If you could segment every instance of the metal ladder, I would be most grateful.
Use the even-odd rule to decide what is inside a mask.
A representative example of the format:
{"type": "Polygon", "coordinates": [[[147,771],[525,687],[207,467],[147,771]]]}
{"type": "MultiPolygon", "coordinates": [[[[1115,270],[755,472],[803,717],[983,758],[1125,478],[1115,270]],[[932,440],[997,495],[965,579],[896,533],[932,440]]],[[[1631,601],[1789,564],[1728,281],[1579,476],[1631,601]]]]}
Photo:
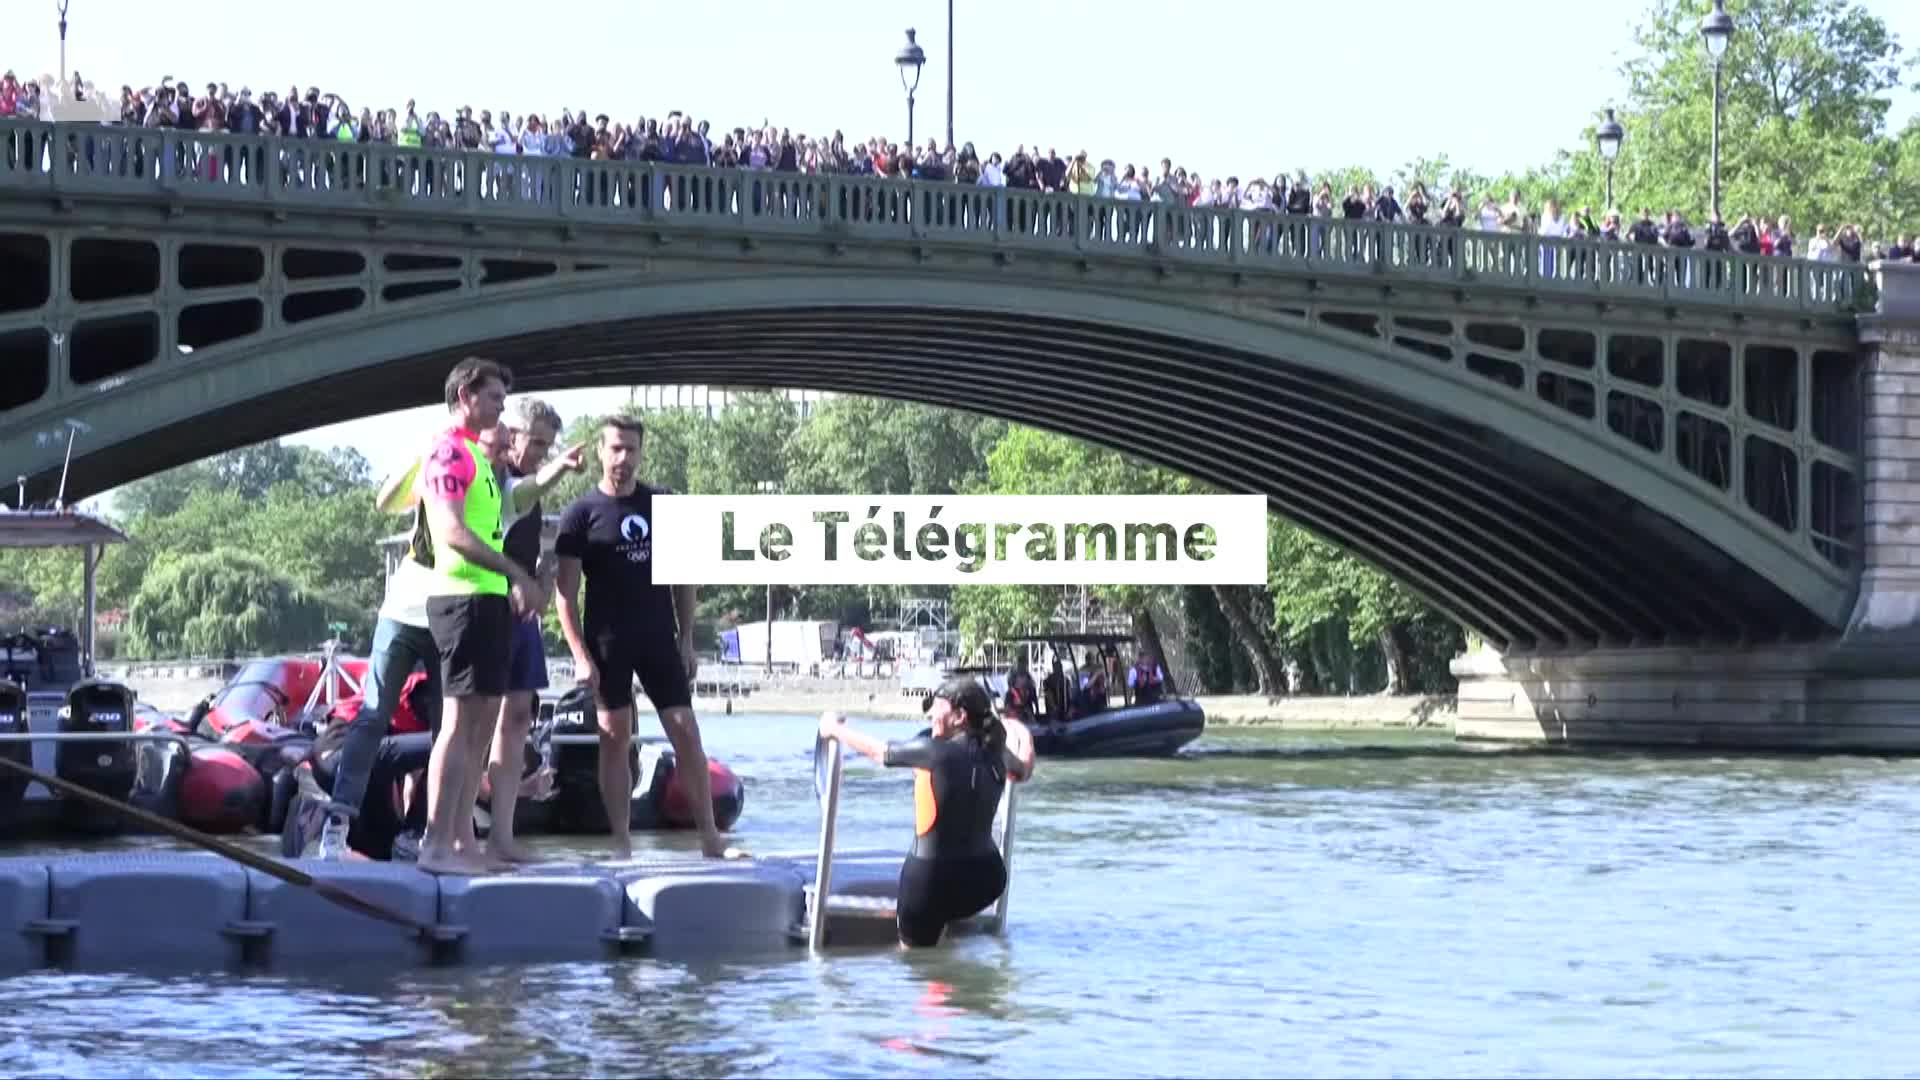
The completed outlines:
{"type": "MultiPolygon", "coordinates": [[[[806,930],[809,950],[817,955],[824,947],[828,919],[833,916],[891,921],[895,919],[897,898],[854,895],[833,895],[831,891],[838,810],[842,783],[843,747],[837,739],[817,739],[815,749],[815,781],[823,812],[814,883],[808,898],[806,930]]],[[[995,840],[1006,868],[1007,882],[987,923],[988,933],[1004,937],[1013,878],[1013,843],[1015,824],[1015,791],[1019,784],[1009,775],[1001,798],[995,840]]]]}

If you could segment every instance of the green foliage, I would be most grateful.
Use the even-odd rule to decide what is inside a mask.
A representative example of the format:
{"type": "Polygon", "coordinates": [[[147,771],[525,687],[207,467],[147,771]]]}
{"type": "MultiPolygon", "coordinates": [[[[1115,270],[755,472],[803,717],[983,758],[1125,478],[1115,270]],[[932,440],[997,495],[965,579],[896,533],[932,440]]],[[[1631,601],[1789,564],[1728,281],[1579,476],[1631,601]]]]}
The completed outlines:
{"type": "Polygon", "coordinates": [[[208,551],[164,556],[141,586],[129,612],[129,632],[134,650],[147,656],[233,656],[255,651],[309,650],[326,636],[329,608],[259,556],[245,550],[223,547],[208,551]]]}
{"type": "MultiPolygon", "coordinates": [[[[313,647],[325,634],[326,617],[316,624],[306,615],[323,611],[350,625],[352,638],[367,641],[384,586],[377,540],[402,526],[374,510],[371,470],[363,455],[351,449],[318,450],[267,443],[238,450],[128,485],[114,494],[114,515],[131,542],[107,547],[95,576],[99,609],[129,608],[129,634],[115,645],[127,656],[313,647]],[[229,573],[209,576],[214,554],[240,557],[229,573]],[[134,604],[145,611],[137,629],[131,623],[134,604]],[[286,612],[274,615],[271,607],[285,601],[286,612]]],[[[72,626],[82,603],[82,569],[77,552],[55,551],[0,551],[0,580],[10,580],[32,598],[34,619],[72,626]]]]}
{"type": "Polygon", "coordinates": [[[975,650],[985,642],[1046,627],[1062,594],[1059,587],[1045,586],[980,585],[960,587],[954,590],[952,602],[953,617],[960,631],[963,650],[975,650]]]}
{"type": "Polygon", "coordinates": [[[83,570],[79,552],[68,549],[0,550],[0,590],[11,603],[24,604],[24,609],[9,618],[9,625],[45,624],[68,625],[76,619],[83,600],[83,570]]]}
{"type": "MultiPolygon", "coordinates": [[[[1920,117],[1909,118],[1902,131],[1889,129],[1893,95],[1920,67],[1889,31],[1885,21],[1850,0],[1743,0],[1732,9],[1737,31],[1721,63],[1721,208],[1729,227],[1743,215],[1791,218],[1803,252],[1817,225],[1855,224],[1867,240],[1887,240],[1920,226],[1920,117]]],[[[1698,227],[1709,220],[1714,68],[1697,29],[1711,6],[1703,0],[1655,0],[1634,35],[1638,49],[1621,67],[1629,89],[1614,111],[1627,133],[1614,168],[1615,207],[1626,214],[1677,209],[1698,227]]],[[[1391,182],[1402,197],[1416,180],[1425,184],[1436,211],[1449,189],[1465,192],[1470,216],[1488,192],[1501,202],[1516,188],[1535,213],[1552,197],[1565,213],[1583,207],[1604,213],[1606,167],[1593,136],[1605,116],[1598,102],[1572,144],[1536,167],[1494,176],[1460,166],[1443,155],[1416,158],[1383,178],[1355,165],[1308,170],[1312,184],[1330,181],[1336,202],[1350,185],[1391,182]]]]}
{"type": "Polygon", "coordinates": [[[986,482],[984,463],[988,454],[1008,430],[1006,422],[959,411],[882,398],[842,397],[824,401],[794,434],[790,443],[786,490],[796,493],[897,494],[964,493],[978,489],[986,482]]]}
{"type": "Polygon", "coordinates": [[[768,392],[753,392],[737,395],[732,405],[701,426],[700,435],[689,445],[686,469],[687,491],[705,494],[751,494],[765,490],[769,484],[777,490],[784,489],[788,470],[788,444],[800,422],[798,406],[782,395],[768,392]]]}
{"type": "MultiPolygon", "coordinates": [[[[1887,130],[1891,94],[1914,69],[1882,20],[1848,0],[1743,0],[1734,12],[1737,30],[1721,63],[1721,212],[1730,225],[1743,214],[1791,217],[1803,246],[1817,224],[1856,223],[1870,240],[1911,226],[1915,206],[1911,182],[1901,186],[1901,161],[1913,153],[1915,125],[1902,134],[1887,130]]],[[[1616,200],[1624,210],[1677,208],[1697,223],[1707,220],[1713,109],[1713,65],[1697,30],[1708,5],[1659,0],[1635,35],[1640,51],[1623,66],[1630,90],[1616,117],[1628,131],[1615,167],[1616,200]]],[[[1564,196],[1598,204],[1604,185],[1604,164],[1592,147],[1597,113],[1576,152],[1565,157],[1556,177],[1564,196]]]]}
{"type": "Polygon", "coordinates": [[[1420,617],[1428,607],[1404,587],[1366,563],[1348,555],[1314,535],[1282,521],[1269,518],[1269,588],[1273,609],[1272,627],[1281,640],[1297,647],[1313,632],[1328,625],[1341,627],[1348,641],[1357,646],[1370,643],[1387,627],[1420,617]]]}

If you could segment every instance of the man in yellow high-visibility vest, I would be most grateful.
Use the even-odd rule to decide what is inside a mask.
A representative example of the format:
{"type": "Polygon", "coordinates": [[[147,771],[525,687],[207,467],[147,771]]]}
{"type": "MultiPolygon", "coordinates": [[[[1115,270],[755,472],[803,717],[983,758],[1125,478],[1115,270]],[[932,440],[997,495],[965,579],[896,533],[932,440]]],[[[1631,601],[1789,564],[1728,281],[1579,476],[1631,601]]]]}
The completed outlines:
{"type": "Polygon", "coordinates": [[[433,578],[426,588],[428,625],[440,655],[445,700],[442,726],[434,745],[428,772],[428,823],[417,866],[435,873],[484,873],[489,867],[483,855],[472,847],[456,851],[456,841],[466,841],[507,679],[514,617],[534,608],[539,588],[524,569],[504,553],[500,487],[493,466],[478,443],[479,434],[498,425],[512,380],[509,371],[495,362],[470,357],[454,367],[444,384],[451,425],[435,439],[420,475],[420,495],[426,511],[426,534],[412,555],[429,566],[433,578]]]}

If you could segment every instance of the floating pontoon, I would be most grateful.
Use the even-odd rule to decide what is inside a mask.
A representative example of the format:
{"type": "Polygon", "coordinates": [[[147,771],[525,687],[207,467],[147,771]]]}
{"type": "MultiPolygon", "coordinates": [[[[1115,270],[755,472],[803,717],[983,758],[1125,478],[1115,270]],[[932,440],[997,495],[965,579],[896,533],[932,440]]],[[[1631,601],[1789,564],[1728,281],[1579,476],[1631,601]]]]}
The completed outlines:
{"type": "MultiPolygon", "coordinates": [[[[897,942],[893,908],[902,856],[892,851],[834,851],[841,782],[839,743],[824,747],[820,849],[731,861],[656,856],[618,863],[538,866],[493,877],[434,876],[402,863],[291,861],[299,870],[426,927],[424,932],[391,925],[335,904],[315,891],[212,854],[155,852],[0,858],[0,978],[45,966],[77,970],[218,969],[317,970],[375,963],[405,965],[613,958],[635,954],[689,956],[796,951],[897,942]]],[[[1008,899],[1004,893],[995,909],[953,928],[954,933],[1004,933],[1008,899]]],[[[997,839],[1010,862],[1015,784],[1008,783],[997,839]]]]}

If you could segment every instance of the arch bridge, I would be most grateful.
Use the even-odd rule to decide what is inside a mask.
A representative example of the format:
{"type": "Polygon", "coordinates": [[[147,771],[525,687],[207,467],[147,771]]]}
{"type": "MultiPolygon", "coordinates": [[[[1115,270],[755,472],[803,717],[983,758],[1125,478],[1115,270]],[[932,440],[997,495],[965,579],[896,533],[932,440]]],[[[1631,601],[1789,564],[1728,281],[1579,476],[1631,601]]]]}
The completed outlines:
{"type": "Polygon", "coordinates": [[[1867,561],[1864,377],[1875,353],[1861,339],[1882,282],[1858,266],[885,179],[514,156],[75,124],[0,124],[0,459],[27,477],[31,500],[53,498],[72,442],[67,501],[249,442],[437,400],[446,368],[470,352],[509,363],[519,390],[634,383],[716,383],[876,394],[974,410],[1091,439],[1230,490],[1264,493],[1275,511],[1361,554],[1507,653],[1823,640],[1847,627],[1867,561]]]}

